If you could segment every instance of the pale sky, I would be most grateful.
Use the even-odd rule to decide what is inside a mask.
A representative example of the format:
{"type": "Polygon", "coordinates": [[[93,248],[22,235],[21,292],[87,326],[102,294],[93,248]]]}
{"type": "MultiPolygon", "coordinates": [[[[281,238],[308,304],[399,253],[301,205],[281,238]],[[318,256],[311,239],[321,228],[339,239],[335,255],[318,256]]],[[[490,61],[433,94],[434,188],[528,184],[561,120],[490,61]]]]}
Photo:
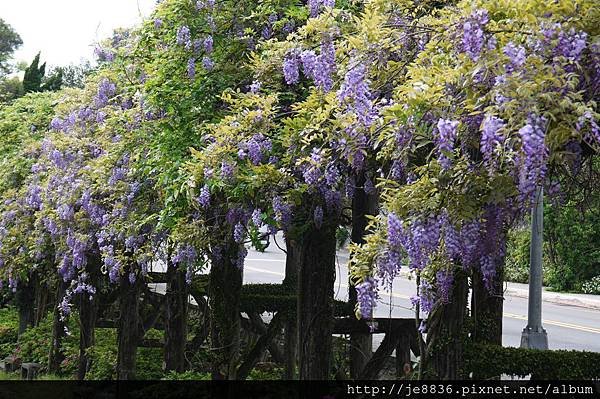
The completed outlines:
{"type": "Polygon", "coordinates": [[[93,44],[109,36],[115,28],[130,27],[139,24],[143,17],[149,16],[155,5],[156,0],[0,0],[0,16],[18,32],[23,40],[23,45],[14,55],[14,60],[30,62],[38,51],[42,51],[41,60],[55,66],[59,65],[78,64],[82,58],[93,60],[93,44]]]}

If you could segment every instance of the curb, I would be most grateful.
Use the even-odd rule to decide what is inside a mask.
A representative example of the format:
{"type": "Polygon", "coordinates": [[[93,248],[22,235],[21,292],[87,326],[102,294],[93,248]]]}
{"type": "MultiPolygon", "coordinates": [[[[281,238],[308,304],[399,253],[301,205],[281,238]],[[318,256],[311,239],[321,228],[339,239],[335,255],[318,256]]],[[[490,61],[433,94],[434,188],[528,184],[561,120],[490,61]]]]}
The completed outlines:
{"type": "MultiPolygon", "coordinates": [[[[600,298],[597,300],[583,300],[580,298],[568,295],[569,294],[563,295],[546,292],[542,292],[542,302],[553,303],[553,304],[573,306],[591,309],[600,310],[600,298]]],[[[506,288],[504,292],[505,295],[522,298],[528,298],[528,292],[521,289],[516,289],[506,288]]]]}

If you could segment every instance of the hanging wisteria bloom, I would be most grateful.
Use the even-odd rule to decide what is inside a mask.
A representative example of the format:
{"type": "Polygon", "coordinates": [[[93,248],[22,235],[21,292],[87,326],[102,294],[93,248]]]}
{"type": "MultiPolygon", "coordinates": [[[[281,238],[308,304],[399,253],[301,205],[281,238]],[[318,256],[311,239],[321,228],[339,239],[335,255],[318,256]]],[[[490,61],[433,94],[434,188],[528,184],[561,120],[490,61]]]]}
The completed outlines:
{"type": "Polygon", "coordinates": [[[373,195],[377,194],[377,190],[374,185],[373,182],[369,176],[366,176],[365,178],[365,182],[364,189],[366,194],[369,195],[373,195]]]}
{"type": "Polygon", "coordinates": [[[448,304],[450,301],[454,279],[454,274],[448,270],[438,271],[436,274],[436,281],[438,289],[438,294],[440,299],[443,304],[448,304]]]}
{"type": "Polygon", "coordinates": [[[452,166],[452,160],[447,156],[453,152],[455,141],[457,137],[457,128],[460,122],[444,119],[440,119],[437,124],[437,134],[435,138],[435,142],[438,153],[438,159],[443,169],[446,170],[452,166]]]}
{"type": "Polygon", "coordinates": [[[394,278],[398,275],[401,269],[403,259],[401,254],[398,250],[394,249],[385,248],[384,252],[379,255],[377,259],[377,274],[383,286],[387,286],[388,289],[391,289],[394,278]]]}
{"type": "Polygon", "coordinates": [[[210,204],[210,194],[209,189],[207,185],[205,185],[200,189],[200,194],[198,198],[198,202],[202,207],[207,208],[210,204]]]}
{"type": "Polygon", "coordinates": [[[213,37],[210,35],[209,35],[203,40],[203,44],[204,50],[207,54],[210,54],[213,50],[213,37]]]}
{"type": "Polygon", "coordinates": [[[107,78],[103,78],[100,82],[98,86],[97,94],[95,100],[96,107],[101,108],[107,105],[110,99],[115,95],[116,91],[116,85],[107,78]]]}
{"type": "Polygon", "coordinates": [[[301,52],[300,57],[304,73],[307,78],[314,79],[314,71],[317,61],[317,57],[314,51],[310,50],[305,50],[301,52]]]}
{"type": "Polygon", "coordinates": [[[359,311],[362,318],[371,318],[373,310],[377,303],[378,295],[377,288],[377,284],[376,280],[372,277],[368,277],[361,283],[356,285],[357,296],[357,300],[359,307],[359,311]]]}
{"type": "MultiPolygon", "coordinates": [[[[538,46],[538,50],[549,50],[552,57],[564,57],[571,62],[578,62],[583,52],[587,46],[587,33],[578,31],[573,28],[566,30],[561,23],[556,23],[552,24],[543,24],[541,28],[541,32],[543,36],[542,43],[538,46]]],[[[567,69],[572,70],[572,68],[567,69]]]]}
{"type": "Polygon", "coordinates": [[[252,214],[251,217],[252,223],[257,227],[261,227],[263,224],[262,217],[262,213],[261,209],[255,209],[252,214]]]}
{"type": "Polygon", "coordinates": [[[545,118],[532,115],[529,118],[528,123],[519,130],[519,134],[522,142],[522,163],[519,178],[519,189],[522,203],[530,206],[538,186],[543,183],[546,173],[549,150],[545,143],[545,134],[546,122],[545,118]]]}
{"type": "Polygon", "coordinates": [[[309,9],[310,15],[313,18],[318,16],[320,12],[326,8],[333,8],[335,5],[335,0],[308,0],[307,4],[309,9]]]}
{"type": "Polygon", "coordinates": [[[202,64],[205,70],[210,71],[214,68],[214,62],[210,57],[204,56],[202,60],[202,64]]]}
{"type": "Polygon", "coordinates": [[[584,139],[591,143],[595,142],[600,145],[600,127],[591,112],[587,109],[578,119],[576,125],[576,129],[581,132],[584,128],[588,128],[586,134],[584,135],[584,139]]]}
{"type": "Polygon", "coordinates": [[[484,26],[489,22],[489,18],[487,10],[481,9],[472,13],[462,25],[463,32],[462,35],[462,51],[466,53],[474,61],[478,60],[484,47],[484,26]]]}
{"type": "Polygon", "coordinates": [[[191,44],[191,33],[189,27],[188,27],[184,25],[184,26],[179,27],[177,32],[176,39],[178,45],[184,45],[188,48],[191,44]]]}
{"type": "Polygon", "coordinates": [[[250,92],[254,94],[257,94],[260,90],[262,86],[262,84],[260,81],[256,81],[256,79],[249,87],[250,92]]]}
{"type": "Polygon", "coordinates": [[[195,60],[194,58],[190,58],[188,61],[187,68],[187,74],[189,79],[194,79],[196,72],[195,60]]]}
{"type": "Polygon", "coordinates": [[[431,283],[424,279],[421,279],[421,282],[418,288],[418,295],[411,297],[411,302],[413,306],[420,305],[420,312],[428,313],[432,310],[435,305],[437,301],[436,292],[431,283]]]}
{"type": "Polygon", "coordinates": [[[323,221],[323,210],[321,206],[317,206],[314,211],[313,220],[317,229],[320,229],[322,227],[323,221]]]}
{"type": "Polygon", "coordinates": [[[400,219],[393,213],[389,213],[387,220],[387,236],[388,244],[391,248],[398,249],[402,248],[405,242],[405,235],[404,228],[400,219]]]}
{"type": "Polygon", "coordinates": [[[367,69],[365,65],[357,60],[352,60],[351,64],[338,93],[338,98],[340,102],[347,105],[347,109],[355,114],[358,120],[364,127],[369,127],[377,114],[373,108],[372,95],[370,91],[370,82],[367,77],[367,69]]]}
{"type": "Polygon", "coordinates": [[[224,161],[221,164],[221,177],[224,179],[231,179],[234,175],[234,167],[230,162],[224,161]]]}
{"type": "Polygon", "coordinates": [[[336,69],[336,60],[335,49],[331,34],[325,34],[320,47],[321,52],[317,58],[312,73],[316,85],[325,92],[329,92],[333,86],[333,75],[336,69]]]}
{"type": "Polygon", "coordinates": [[[505,65],[506,74],[510,74],[519,69],[523,66],[526,60],[526,49],[522,46],[516,46],[514,43],[510,42],[503,48],[503,52],[509,59],[509,63],[505,65]]]}
{"type": "Polygon", "coordinates": [[[233,237],[234,241],[237,243],[242,243],[244,239],[245,232],[245,228],[243,224],[242,223],[238,223],[234,226],[233,237]]]}
{"type": "Polygon", "coordinates": [[[422,270],[430,263],[430,255],[433,254],[439,245],[440,235],[440,224],[436,217],[430,217],[424,220],[414,220],[410,227],[410,235],[406,240],[404,246],[409,258],[409,267],[412,269],[422,270]]]}
{"type": "Polygon", "coordinates": [[[296,51],[291,51],[285,56],[283,64],[283,70],[284,78],[287,84],[290,85],[298,83],[299,79],[299,60],[297,56],[296,51]]]}
{"type": "Polygon", "coordinates": [[[498,165],[497,164],[497,158],[498,152],[504,141],[504,136],[499,132],[505,125],[504,121],[497,117],[488,114],[484,119],[482,125],[482,133],[480,147],[481,152],[483,156],[484,162],[489,172],[493,173],[498,165]]]}
{"type": "Polygon", "coordinates": [[[284,228],[289,226],[291,222],[292,218],[292,208],[290,204],[284,202],[282,198],[277,196],[273,199],[272,203],[276,221],[284,228]]]}

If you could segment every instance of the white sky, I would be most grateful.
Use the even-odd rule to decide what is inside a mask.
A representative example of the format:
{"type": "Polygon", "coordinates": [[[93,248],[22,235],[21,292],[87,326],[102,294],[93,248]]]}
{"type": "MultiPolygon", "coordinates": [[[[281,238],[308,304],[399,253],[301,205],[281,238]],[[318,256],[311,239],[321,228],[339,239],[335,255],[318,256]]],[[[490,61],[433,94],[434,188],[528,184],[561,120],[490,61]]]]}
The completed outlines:
{"type": "Polygon", "coordinates": [[[14,55],[14,61],[25,61],[29,64],[38,51],[42,51],[41,60],[55,66],[79,63],[82,58],[93,60],[93,44],[109,36],[115,28],[134,26],[150,14],[156,4],[156,0],[0,0],[0,16],[18,32],[23,40],[23,45],[14,55]]]}

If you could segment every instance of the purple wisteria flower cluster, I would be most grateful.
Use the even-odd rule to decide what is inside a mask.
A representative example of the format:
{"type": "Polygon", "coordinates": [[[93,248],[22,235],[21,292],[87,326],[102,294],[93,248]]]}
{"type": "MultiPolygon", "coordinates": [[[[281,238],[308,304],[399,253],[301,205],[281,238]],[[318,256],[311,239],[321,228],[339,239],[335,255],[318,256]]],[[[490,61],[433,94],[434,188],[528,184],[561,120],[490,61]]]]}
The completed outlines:
{"type": "Polygon", "coordinates": [[[347,109],[355,114],[359,123],[366,127],[370,126],[377,114],[373,107],[372,94],[370,88],[370,82],[367,75],[368,71],[364,63],[357,60],[353,60],[346,75],[338,93],[338,98],[341,103],[347,105],[347,109]]]}
{"type": "Polygon", "coordinates": [[[498,166],[498,156],[505,139],[501,132],[505,125],[505,122],[501,119],[492,115],[487,115],[482,122],[480,149],[483,157],[484,163],[490,174],[494,172],[498,166]]]}
{"type": "Polygon", "coordinates": [[[473,12],[465,21],[462,25],[462,51],[464,52],[474,61],[478,60],[484,48],[485,42],[485,38],[484,27],[489,21],[488,11],[484,9],[480,9],[473,12]]]}
{"type": "Polygon", "coordinates": [[[248,140],[239,144],[238,149],[238,157],[241,159],[249,159],[253,165],[259,165],[268,155],[272,149],[272,140],[260,133],[257,133],[248,140]]]}
{"type": "Polygon", "coordinates": [[[333,8],[335,5],[335,0],[308,0],[307,7],[308,5],[310,15],[312,18],[316,17],[326,8],[333,8]]]}
{"type": "Polygon", "coordinates": [[[503,49],[503,54],[509,58],[509,63],[505,65],[505,70],[507,74],[511,74],[518,70],[525,64],[527,56],[526,55],[526,51],[524,47],[520,45],[516,46],[513,42],[509,42],[503,49]]]}
{"type": "Polygon", "coordinates": [[[283,67],[284,78],[287,84],[294,84],[298,83],[300,66],[301,64],[305,76],[313,80],[316,86],[325,92],[329,92],[333,86],[333,75],[336,70],[336,59],[335,48],[333,42],[333,38],[331,34],[325,34],[320,45],[320,54],[318,55],[312,50],[301,51],[297,49],[290,50],[284,58],[283,67]]]}
{"type": "Polygon", "coordinates": [[[367,277],[363,282],[356,285],[357,296],[357,300],[359,307],[359,312],[362,318],[371,318],[373,310],[377,303],[378,295],[377,284],[376,280],[372,277],[367,277]]]}
{"type": "Polygon", "coordinates": [[[435,141],[438,153],[438,159],[440,164],[445,171],[452,166],[452,161],[448,156],[452,154],[457,137],[457,128],[459,124],[459,121],[440,119],[437,124],[437,128],[436,132],[435,141]]]}
{"type": "Polygon", "coordinates": [[[535,115],[529,117],[528,123],[519,130],[519,134],[522,142],[521,165],[519,176],[519,190],[522,203],[528,206],[532,203],[537,187],[544,182],[546,174],[549,150],[545,143],[546,118],[535,115]]]}

